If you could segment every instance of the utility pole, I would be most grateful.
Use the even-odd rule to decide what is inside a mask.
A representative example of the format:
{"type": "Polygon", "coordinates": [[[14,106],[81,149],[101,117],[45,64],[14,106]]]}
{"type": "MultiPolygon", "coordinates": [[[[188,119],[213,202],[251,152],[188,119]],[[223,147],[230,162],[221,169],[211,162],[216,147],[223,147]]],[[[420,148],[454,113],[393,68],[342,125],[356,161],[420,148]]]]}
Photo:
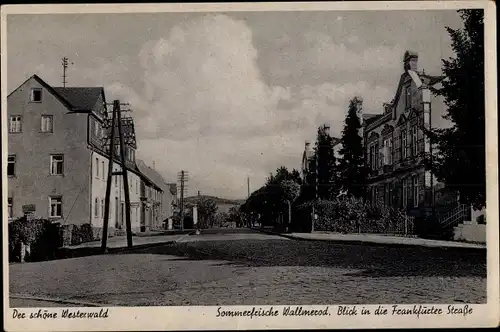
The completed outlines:
{"type": "Polygon", "coordinates": [[[250,184],[249,177],[247,177],[247,198],[251,197],[250,196],[250,184]]]}
{"type": "MultiPolygon", "coordinates": [[[[111,131],[109,139],[108,169],[105,202],[105,206],[101,250],[106,253],[107,249],[107,244],[110,204],[110,197],[112,181],[112,176],[122,176],[123,178],[125,201],[126,232],[127,240],[127,245],[130,249],[133,246],[131,225],[130,206],[130,201],[128,179],[125,157],[124,135],[122,126],[121,105],[119,100],[115,100],[113,103],[113,107],[111,125],[111,131]],[[114,157],[116,141],[116,136],[115,129],[117,129],[118,133],[120,157],[119,163],[121,167],[121,171],[117,172],[113,172],[114,157]]],[[[114,208],[118,209],[118,205],[114,208]]]]}
{"type": "Polygon", "coordinates": [[[187,180],[187,172],[183,170],[181,170],[181,171],[178,175],[178,179],[180,183],[180,205],[179,203],[180,208],[181,230],[182,232],[184,229],[184,220],[185,210],[184,201],[185,183],[187,180]]]}

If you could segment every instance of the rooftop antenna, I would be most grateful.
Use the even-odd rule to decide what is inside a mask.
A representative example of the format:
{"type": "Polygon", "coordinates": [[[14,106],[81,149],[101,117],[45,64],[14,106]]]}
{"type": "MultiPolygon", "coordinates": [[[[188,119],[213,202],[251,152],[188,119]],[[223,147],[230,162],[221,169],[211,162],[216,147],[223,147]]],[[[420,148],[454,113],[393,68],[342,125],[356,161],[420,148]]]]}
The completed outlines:
{"type": "MultiPolygon", "coordinates": [[[[67,57],[63,57],[62,59],[63,71],[63,87],[66,87],[67,80],[67,74],[66,74],[68,66],[68,59],[67,57]]],[[[73,62],[70,63],[73,64],[73,62]]]]}

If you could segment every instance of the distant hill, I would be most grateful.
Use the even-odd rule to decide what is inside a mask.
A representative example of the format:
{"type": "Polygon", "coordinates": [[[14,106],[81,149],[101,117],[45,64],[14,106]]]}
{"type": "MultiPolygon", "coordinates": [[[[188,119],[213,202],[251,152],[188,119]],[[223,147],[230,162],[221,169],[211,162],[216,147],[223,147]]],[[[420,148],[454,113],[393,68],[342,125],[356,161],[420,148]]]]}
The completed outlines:
{"type": "Polygon", "coordinates": [[[239,205],[243,204],[246,200],[238,199],[233,200],[229,199],[221,198],[213,196],[203,195],[199,195],[201,196],[195,196],[187,197],[186,196],[185,201],[189,203],[195,203],[199,197],[209,198],[214,200],[215,201],[217,205],[225,204],[230,205],[239,205]]]}

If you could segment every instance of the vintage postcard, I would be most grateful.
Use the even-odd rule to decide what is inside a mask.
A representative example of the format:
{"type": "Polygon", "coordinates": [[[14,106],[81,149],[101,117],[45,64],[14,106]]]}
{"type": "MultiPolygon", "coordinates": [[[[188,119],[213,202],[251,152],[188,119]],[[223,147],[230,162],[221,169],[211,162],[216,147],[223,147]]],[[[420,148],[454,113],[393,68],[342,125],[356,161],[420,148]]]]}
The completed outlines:
{"type": "Polygon", "coordinates": [[[280,329],[496,327],[499,320],[499,255],[495,3],[487,1],[374,2],[69,5],[14,5],[1,7],[1,92],[4,325],[6,331],[47,331],[280,329]]]}

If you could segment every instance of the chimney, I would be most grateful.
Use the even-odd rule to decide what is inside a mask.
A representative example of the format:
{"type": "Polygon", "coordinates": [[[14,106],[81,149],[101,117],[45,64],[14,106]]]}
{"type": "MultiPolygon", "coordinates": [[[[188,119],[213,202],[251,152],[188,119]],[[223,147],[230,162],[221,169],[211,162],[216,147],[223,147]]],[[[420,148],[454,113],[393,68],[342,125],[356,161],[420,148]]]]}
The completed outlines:
{"type": "Polygon", "coordinates": [[[409,70],[416,71],[418,70],[418,53],[416,52],[410,51],[406,51],[404,55],[404,69],[405,71],[409,70]]]}

